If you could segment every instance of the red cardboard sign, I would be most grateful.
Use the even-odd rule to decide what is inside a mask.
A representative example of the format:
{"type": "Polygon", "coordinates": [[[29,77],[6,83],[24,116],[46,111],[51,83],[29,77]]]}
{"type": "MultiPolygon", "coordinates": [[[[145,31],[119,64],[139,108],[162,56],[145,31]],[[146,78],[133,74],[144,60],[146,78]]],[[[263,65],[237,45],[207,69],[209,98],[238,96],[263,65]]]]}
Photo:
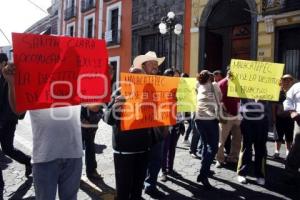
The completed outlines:
{"type": "Polygon", "coordinates": [[[73,105],[90,102],[99,102],[100,103],[109,102],[110,98],[110,85],[108,65],[108,54],[106,48],[105,41],[101,40],[81,38],[28,34],[13,33],[12,37],[13,41],[14,61],[16,68],[15,82],[16,98],[16,108],[19,112],[27,110],[73,105]]]}

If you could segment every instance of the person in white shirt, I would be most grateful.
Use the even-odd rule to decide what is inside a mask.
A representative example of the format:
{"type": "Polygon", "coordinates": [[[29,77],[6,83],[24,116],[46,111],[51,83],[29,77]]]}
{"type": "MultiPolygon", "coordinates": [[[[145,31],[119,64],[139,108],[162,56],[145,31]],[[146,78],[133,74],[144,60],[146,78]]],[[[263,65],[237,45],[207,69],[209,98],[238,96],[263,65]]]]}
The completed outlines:
{"type": "Polygon", "coordinates": [[[294,139],[291,150],[290,151],[287,157],[286,162],[286,167],[285,165],[286,170],[290,176],[289,177],[293,178],[297,177],[298,171],[300,167],[300,83],[296,83],[289,89],[286,95],[286,99],[283,103],[285,111],[289,111],[290,113],[291,118],[295,121],[294,128],[294,139]]]}
{"type": "MultiPolygon", "coordinates": [[[[65,107],[35,110],[29,111],[32,125],[33,143],[33,155],[32,159],[34,186],[37,200],[55,200],[57,190],[60,199],[69,200],[76,200],[80,184],[80,180],[82,169],[82,141],[81,134],[80,111],[80,106],[70,106],[65,107]]],[[[14,79],[15,65],[9,64],[2,69],[3,74],[9,85],[9,102],[12,109],[14,112],[16,106],[14,79]]]]}

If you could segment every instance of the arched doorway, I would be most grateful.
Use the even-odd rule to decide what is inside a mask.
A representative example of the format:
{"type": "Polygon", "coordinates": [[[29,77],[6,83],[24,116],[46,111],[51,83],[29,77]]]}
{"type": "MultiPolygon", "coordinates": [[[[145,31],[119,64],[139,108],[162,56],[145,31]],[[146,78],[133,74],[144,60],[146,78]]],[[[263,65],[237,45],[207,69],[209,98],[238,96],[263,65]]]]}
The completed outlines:
{"type": "Polygon", "coordinates": [[[230,64],[230,60],[233,58],[252,60],[256,59],[257,45],[257,20],[256,3],[252,0],[210,0],[203,11],[200,22],[200,28],[199,26],[200,34],[199,57],[199,70],[204,69],[208,69],[212,71],[218,69],[225,71],[226,66],[230,64]]]}

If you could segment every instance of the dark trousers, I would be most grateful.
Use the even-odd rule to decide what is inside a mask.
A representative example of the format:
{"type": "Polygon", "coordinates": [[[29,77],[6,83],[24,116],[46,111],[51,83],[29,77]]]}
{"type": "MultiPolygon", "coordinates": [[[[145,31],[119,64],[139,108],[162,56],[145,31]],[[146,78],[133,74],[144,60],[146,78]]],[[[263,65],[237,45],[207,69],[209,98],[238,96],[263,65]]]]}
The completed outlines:
{"type": "Polygon", "coordinates": [[[185,135],[184,140],[188,140],[190,133],[193,131],[194,127],[194,120],[193,119],[189,119],[187,120],[188,124],[188,127],[185,133],[185,135]]]}
{"type": "Polygon", "coordinates": [[[158,175],[162,165],[163,146],[163,142],[164,141],[160,142],[151,147],[151,149],[149,153],[149,160],[147,168],[147,175],[144,183],[145,189],[146,190],[151,190],[156,189],[158,175]]]}
{"type": "Polygon", "coordinates": [[[14,148],[13,144],[14,140],[15,133],[16,127],[16,123],[14,122],[8,122],[4,123],[0,123],[0,140],[1,146],[3,153],[13,159],[22,164],[26,165],[30,165],[30,163],[31,157],[25,154],[19,150],[14,148]]]}
{"type": "Polygon", "coordinates": [[[202,155],[203,155],[201,168],[200,170],[200,174],[205,177],[207,177],[209,173],[210,169],[210,167],[216,154],[218,150],[219,134],[219,130],[218,121],[216,120],[195,120],[197,129],[201,135],[201,137],[204,147],[203,145],[203,150],[202,155]]]}
{"type": "Polygon", "coordinates": [[[88,173],[92,173],[96,170],[97,166],[96,158],[95,153],[95,143],[94,143],[96,131],[97,131],[97,128],[82,128],[82,135],[83,145],[85,149],[85,157],[86,171],[87,175],[88,173]]]}
{"type": "Polygon", "coordinates": [[[200,149],[199,152],[200,153],[202,153],[203,144],[202,142],[201,135],[196,127],[195,121],[193,119],[193,134],[191,142],[190,151],[190,153],[194,153],[195,154],[198,150],[198,146],[200,149]],[[199,146],[199,141],[200,143],[200,147],[199,146]]]}
{"type": "Polygon", "coordinates": [[[115,176],[116,180],[117,200],[137,200],[141,199],[142,191],[147,169],[148,159],[148,152],[143,153],[131,154],[122,154],[114,153],[115,176]]]}
{"type": "Polygon", "coordinates": [[[255,176],[258,178],[265,178],[266,160],[267,151],[266,149],[266,145],[268,134],[268,123],[267,119],[257,120],[249,120],[243,119],[241,123],[242,143],[241,151],[240,153],[237,171],[238,175],[244,176],[248,175],[249,171],[249,166],[252,160],[252,146],[254,143],[255,157],[255,165],[254,163],[255,176]]]}
{"type": "Polygon", "coordinates": [[[176,150],[177,143],[180,135],[176,130],[175,128],[172,128],[170,134],[165,138],[164,142],[162,164],[162,170],[163,172],[172,171],[173,169],[174,161],[176,150]]]}
{"type": "Polygon", "coordinates": [[[286,169],[290,172],[295,175],[298,171],[300,167],[300,127],[295,121],[294,137],[294,141],[291,150],[288,155],[287,159],[286,160],[286,169]]]}

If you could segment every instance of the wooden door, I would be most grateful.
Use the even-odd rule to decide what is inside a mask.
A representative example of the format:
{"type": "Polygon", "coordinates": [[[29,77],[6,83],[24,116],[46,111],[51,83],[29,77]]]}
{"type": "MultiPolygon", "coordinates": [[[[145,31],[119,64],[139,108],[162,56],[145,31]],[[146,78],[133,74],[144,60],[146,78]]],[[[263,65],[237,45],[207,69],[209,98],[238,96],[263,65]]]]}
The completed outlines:
{"type": "Polygon", "coordinates": [[[239,59],[250,60],[251,37],[250,24],[246,24],[246,25],[237,26],[233,27],[232,32],[232,39],[231,58],[234,59],[239,59]]]}
{"type": "Polygon", "coordinates": [[[206,44],[206,48],[205,69],[212,71],[223,68],[222,67],[222,63],[223,53],[222,54],[223,49],[223,45],[222,36],[208,31],[207,36],[206,44]]]}

